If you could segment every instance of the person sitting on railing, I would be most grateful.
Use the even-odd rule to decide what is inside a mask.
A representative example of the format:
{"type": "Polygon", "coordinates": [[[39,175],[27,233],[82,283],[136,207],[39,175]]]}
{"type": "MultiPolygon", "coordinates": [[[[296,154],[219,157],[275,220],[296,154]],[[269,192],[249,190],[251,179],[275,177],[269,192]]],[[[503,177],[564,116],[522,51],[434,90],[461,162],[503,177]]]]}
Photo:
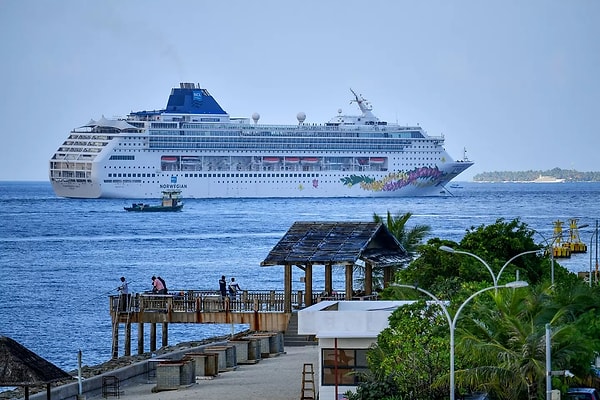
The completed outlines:
{"type": "Polygon", "coordinates": [[[167,294],[167,291],[166,286],[163,279],[159,277],[157,278],[156,276],[152,276],[152,282],[153,288],[152,292],[156,294],[167,294]]]}

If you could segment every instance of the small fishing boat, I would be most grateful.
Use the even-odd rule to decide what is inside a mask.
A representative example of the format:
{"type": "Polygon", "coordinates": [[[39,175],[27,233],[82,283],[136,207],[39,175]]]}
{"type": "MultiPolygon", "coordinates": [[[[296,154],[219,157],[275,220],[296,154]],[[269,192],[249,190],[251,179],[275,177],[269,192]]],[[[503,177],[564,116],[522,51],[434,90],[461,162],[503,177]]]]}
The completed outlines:
{"type": "Polygon", "coordinates": [[[152,205],[141,203],[134,203],[129,207],[124,207],[125,211],[142,212],[157,212],[180,211],[183,207],[183,202],[181,202],[181,191],[177,190],[172,191],[163,191],[162,193],[163,195],[161,205],[152,205]]]}

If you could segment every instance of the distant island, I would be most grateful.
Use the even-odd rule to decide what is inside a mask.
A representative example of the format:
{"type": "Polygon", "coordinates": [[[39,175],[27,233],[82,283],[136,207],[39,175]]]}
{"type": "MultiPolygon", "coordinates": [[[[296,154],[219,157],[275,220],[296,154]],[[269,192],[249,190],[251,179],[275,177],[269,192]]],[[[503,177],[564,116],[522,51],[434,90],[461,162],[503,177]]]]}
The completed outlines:
{"type": "Polygon", "coordinates": [[[573,182],[600,182],[600,172],[582,172],[570,169],[566,170],[555,168],[550,170],[508,171],[503,171],[485,172],[477,174],[473,177],[473,182],[523,182],[550,183],[573,182]]]}

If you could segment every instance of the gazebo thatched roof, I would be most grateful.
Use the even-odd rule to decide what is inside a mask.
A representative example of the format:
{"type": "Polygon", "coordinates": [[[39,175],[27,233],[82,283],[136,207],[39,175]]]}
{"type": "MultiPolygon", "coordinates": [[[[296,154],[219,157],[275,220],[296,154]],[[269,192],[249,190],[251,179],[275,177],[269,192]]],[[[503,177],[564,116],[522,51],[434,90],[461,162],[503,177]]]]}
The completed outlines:
{"type": "Polygon", "coordinates": [[[73,378],[69,374],[45,359],[39,356],[12,339],[5,336],[0,336],[0,386],[31,386],[51,383],[56,381],[73,378]]]}
{"type": "Polygon", "coordinates": [[[283,265],[301,265],[354,264],[358,259],[380,267],[402,264],[408,259],[408,253],[388,230],[385,225],[379,222],[295,222],[279,242],[271,251],[260,265],[264,266],[283,265]]]}

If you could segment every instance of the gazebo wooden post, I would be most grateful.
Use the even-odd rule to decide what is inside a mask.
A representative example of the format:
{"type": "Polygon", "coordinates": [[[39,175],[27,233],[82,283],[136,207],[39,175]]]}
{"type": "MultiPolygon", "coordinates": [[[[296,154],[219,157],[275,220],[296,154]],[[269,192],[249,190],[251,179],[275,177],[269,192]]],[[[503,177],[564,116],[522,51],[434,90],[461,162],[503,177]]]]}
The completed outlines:
{"type": "Polygon", "coordinates": [[[291,298],[292,284],[292,266],[289,264],[285,264],[284,269],[284,312],[288,313],[292,313],[292,302],[291,298]]]}
{"type": "Polygon", "coordinates": [[[308,263],[306,264],[305,273],[305,304],[307,308],[313,304],[312,298],[313,300],[312,279],[312,264],[308,263]]]}
{"type": "Polygon", "coordinates": [[[366,261],[365,266],[365,274],[364,287],[365,295],[368,295],[367,296],[372,294],[373,284],[372,285],[373,279],[373,267],[371,263],[366,261]]]}
{"type": "Polygon", "coordinates": [[[327,293],[328,297],[332,295],[333,288],[332,279],[332,265],[330,264],[326,264],[325,267],[325,288],[324,288],[327,293]]]}
{"type": "Polygon", "coordinates": [[[383,280],[383,284],[384,288],[388,287],[391,281],[392,281],[393,269],[391,266],[388,266],[384,268],[383,280]]]}
{"type": "Polygon", "coordinates": [[[346,300],[350,300],[352,299],[353,291],[353,264],[348,264],[346,265],[345,274],[345,298],[346,300]]]}

